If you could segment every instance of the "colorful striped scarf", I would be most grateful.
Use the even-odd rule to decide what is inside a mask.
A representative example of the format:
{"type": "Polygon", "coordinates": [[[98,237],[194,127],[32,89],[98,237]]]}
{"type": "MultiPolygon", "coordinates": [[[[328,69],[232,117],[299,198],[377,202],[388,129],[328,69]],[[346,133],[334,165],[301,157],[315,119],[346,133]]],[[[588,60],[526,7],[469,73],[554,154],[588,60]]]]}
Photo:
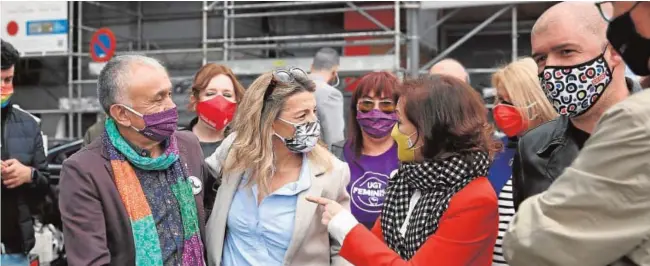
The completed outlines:
{"type": "Polygon", "coordinates": [[[150,207],[135,171],[132,166],[145,170],[165,170],[170,168],[174,178],[167,178],[172,181],[171,189],[179,204],[184,234],[182,265],[205,265],[203,256],[204,250],[200,235],[197,209],[190,182],[187,178],[189,172],[181,164],[176,136],[172,135],[169,139],[168,147],[162,155],[156,158],[152,158],[140,156],[121,136],[113,120],[108,117],[105,124],[105,133],[102,137],[104,144],[108,151],[114,175],[114,181],[130,219],[136,253],[136,266],[150,266],[163,265],[163,261],[159,238],[155,222],[150,207]]]}

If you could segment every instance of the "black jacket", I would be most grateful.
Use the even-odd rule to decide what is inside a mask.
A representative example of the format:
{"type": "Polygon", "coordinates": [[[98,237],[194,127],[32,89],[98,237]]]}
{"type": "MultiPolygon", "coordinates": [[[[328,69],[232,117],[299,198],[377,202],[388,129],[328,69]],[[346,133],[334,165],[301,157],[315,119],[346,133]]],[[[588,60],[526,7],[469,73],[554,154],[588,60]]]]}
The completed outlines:
{"type": "MultiPolygon", "coordinates": [[[[518,209],[519,204],[529,197],[547,190],[553,181],[560,176],[566,167],[570,166],[579,153],[580,149],[577,143],[568,130],[570,121],[568,117],[564,116],[560,116],[529,131],[519,139],[517,150],[514,156],[512,173],[513,193],[515,208],[518,209]]],[[[642,90],[639,84],[626,77],[626,82],[631,93],[635,93],[642,90]]]]}
{"type": "Polygon", "coordinates": [[[9,252],[20,252],[27,253],[33,248],[35,241],[32,216],[43,202],[49,190],[49,175],[47,171],[47,163],[40,126],[36,118],[24,111],[10,104],[2,110],[1,160],[16,159],[24,165],[33,168],[32,177],[32,182],[10,190],[3,184],[1,188],[2,241],[9,252]]]}
{"type": "MultiPolygon", "coordinates": [[[[204,193],[204,206],[206,214],[206,221],[210,217],[214,204],[219,185],[220,185],[220,179],[213,176],[210,171],[206,171],[207,175],[205,178],[204,185],[205,192],[204,193]]],[[[193,128],[198,122],[198,117],[193,118],[188,126],[179,130],[183,131],[188,131],[192,132],[193,128]]],[[[229,124],[224,131],[224,138],[228,136],[231,131],[229,124]]],[[[208,157],[212,154],[204,154],[204,158],[208,157]]],[[[204,168],[208,166],[204,164],[204,168]]]]}

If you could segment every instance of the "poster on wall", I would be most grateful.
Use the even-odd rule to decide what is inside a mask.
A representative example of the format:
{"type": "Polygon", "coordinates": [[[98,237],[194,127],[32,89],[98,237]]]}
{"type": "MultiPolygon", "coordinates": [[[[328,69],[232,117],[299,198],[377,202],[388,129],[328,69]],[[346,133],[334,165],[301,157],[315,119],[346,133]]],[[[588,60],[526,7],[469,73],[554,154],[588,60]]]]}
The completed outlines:
{"type": "Polygon", "coordinates": [[[68,51],[68,3],[64,1],[19,1],[13,2],[3,1],[0,10],[0,19],[2,27],[1,34],[2,39],[11,43],[22,54],[65,53],[68,51]]]}

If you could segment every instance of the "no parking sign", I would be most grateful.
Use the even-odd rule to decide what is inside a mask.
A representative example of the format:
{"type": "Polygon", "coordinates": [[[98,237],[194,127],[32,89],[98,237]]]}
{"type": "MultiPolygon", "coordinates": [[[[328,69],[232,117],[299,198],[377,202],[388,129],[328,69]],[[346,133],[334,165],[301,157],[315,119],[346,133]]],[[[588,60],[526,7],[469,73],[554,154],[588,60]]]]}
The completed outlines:
{"type": "Polygon", "coordinates": [[[111,30],[107,28],[99,28],[93,35],[90,42],[90,56],[94,62],[106,62],[110,60],[115,53],[116,47],[116,43],[115,36],[111,30]]]}

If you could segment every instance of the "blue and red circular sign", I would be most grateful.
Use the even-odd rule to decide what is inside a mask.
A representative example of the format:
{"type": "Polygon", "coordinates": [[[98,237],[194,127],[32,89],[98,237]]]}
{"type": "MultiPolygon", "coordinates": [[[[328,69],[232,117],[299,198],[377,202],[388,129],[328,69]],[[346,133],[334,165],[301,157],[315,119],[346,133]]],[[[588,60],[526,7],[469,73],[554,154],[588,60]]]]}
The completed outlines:
{"type": "Polygon", "coordinates": [[[106,62],[110,60],[115,53],[116,47],[116,41],[115,36],[111,30],[107,28],[99,28],[93,35],[90,41],[90,56],[94,62],[106,62]]]}

